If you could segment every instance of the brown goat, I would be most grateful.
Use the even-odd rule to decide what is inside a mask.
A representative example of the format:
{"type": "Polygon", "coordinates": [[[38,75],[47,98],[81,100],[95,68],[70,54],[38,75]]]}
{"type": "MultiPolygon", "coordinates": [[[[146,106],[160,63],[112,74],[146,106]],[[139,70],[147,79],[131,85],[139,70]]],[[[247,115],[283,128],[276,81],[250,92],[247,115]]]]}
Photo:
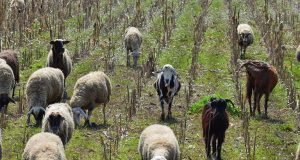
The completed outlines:
{"type": "MultiPolygon", "coordinates": [[[[6,62],[11,68],[13,72],[15,78],[15,82],[18,83],[19,83],[19,63],[18,59],[17,54],[15,51],[11,50],[3,50],[0,54],[0,58],[5,60],[6,62]]],[[[14,98],[15,89],[16,85],[14,85],[13,90],[12,98],[13,96],[14,98]]]]}
{"type": "Polygon", "coordinates": [[[205,141],[206,154],[208,159],[212,158],[211,157],[212,155],[216,157],[217,160],[221,160],[221,148],[225,138],[225,132],[229,126],[229,120],[228,115],[226,111],[227,103],[229,102],[233,104],[231,100],[225,99],[211,99],[211,102],[207,103],[204,107],[204,108],[202,112],[202,119],[203,137],[205,141]],[[211,156],[211,144],[212,146],[212,154],[211,156]]]}
{"type": "Polygon", "coordinates": [[[265,62],[261,61],[249,61],[245,63],[239,68],[245,67],[246,69],[247,76],[246,91],[246,97],[248,100],[250,108],[250,115],[255,116],[256,107],[258,109],[258,113],[261,114],[260,105],[260,100],[264,93],[265,97],[265,116],[267,119],[267,112],[269,96],[272,91],[276,85],[278,81],[278,74],[275,67],[265,62]],[[251,100],[252,92],[254,92],[254,102],[253,109],[251,105],[251,100]]]}

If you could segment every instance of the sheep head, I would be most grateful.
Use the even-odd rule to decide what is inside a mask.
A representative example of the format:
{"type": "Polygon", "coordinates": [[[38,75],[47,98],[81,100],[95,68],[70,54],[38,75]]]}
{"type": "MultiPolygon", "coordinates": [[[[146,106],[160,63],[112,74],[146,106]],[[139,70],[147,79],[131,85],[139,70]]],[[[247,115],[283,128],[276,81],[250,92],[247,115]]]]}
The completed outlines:
{"type": "Polygon", "coordinates": [[[34,117],[36,121],[36,125],[39,126],[42,124],[42,120],[44,115],[45,115],[45,109],[43,107],[39,106],[34,106],[36,107],[31,107],[31,108],[27,114],[28,118],[27,120],[27,124],[29,124],[30,120],[30,115],[32,114],[34,117]]]}
{"type": "Polygon", "coordinates": [[[136,51],[133,51],[132,54],[135,68],[137,65],[137,64],[140,52],[136,51]]]}
{"type": "Polygon", "coordinates": [[[168,64],[167,64],[165,65],[164,65],[161,71],[162,71],[162,75],[164,78],[165,87],[171,86],[170,85],[173,80],[174,80],[174,76],[178,75],[176,74],[176,70],[174,69],[172,65],[168,64]]]}
{"type": "Polygon", "coordinates": [[[62,121],[64,121],[64,117],[62,117],[58,112],[54,113],[56,112],[53,112],[49,115],[48,120],[48,124],[50,129],[52,133],[57,134],[58,134],[60,126],[62,121]]]}
{"type": "Polygon", "coordinates": [[[81,107],[75,107],[73,108],[72,109],[74,122],[76,126],[79,126],[80,122],[80,115],[81,115],[86,119],[88,119],[88,115],[83,111],[81,107]]]}
{"type": "Polygon", "coordinates": [[[68,44],[70,41],[59,39],[55,39],[57,40],[52,41],[54,40],[50,41],[50,43],[52,46],[52,50],[54,55],[59,56],[57,55],[62,55],[64,52],[65,51],[64,44],[68,44]]]}
{"type": "Polygon", "coordinates": [[[0,97],[0,109],[1,113],[4,108],[5,111],[5,109],[8,105],[10,102],[15,103],[15,101],[10,97],[6,94],[1,94],[0,97]]]}

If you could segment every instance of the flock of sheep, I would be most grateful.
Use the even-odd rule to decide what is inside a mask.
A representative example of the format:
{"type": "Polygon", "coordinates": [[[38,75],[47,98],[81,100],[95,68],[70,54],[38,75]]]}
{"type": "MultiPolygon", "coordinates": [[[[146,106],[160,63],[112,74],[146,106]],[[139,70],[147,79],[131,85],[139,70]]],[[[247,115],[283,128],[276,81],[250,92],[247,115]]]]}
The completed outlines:
{"type": "MultiPolygon", "coordinates": [[[[65,85],[66,80],[72,69],[72,61],[69,55],[69,51],[63,46],[70,42],[59,38],[53,41],[50,41],[51,49],[48,54],[47,62],[45,68],[37,69],[29,78],[26,85],[26,98],[28,107],[27,120],[27,124],[31,125],[30,120],[31,114],[34,117],[36,126],[42,126],[42,132],[34,135],[29,139],[23,153],[23,159],[30,160],[37,159],[62,160],[66,159],[64,148],[72,137],[75,127],[80,125],[80,117],[83,116],[85,120],[84,126],[93,127],[97,124],[90,122],[90,118],[94,109],[99,104],[103,104],[103,123],[106,124],[105,108],[110,99],[112,92],[110,79],[104,72],[98,71],[91,72],[78,79],[74,87],[74,91],[69,103],[63,103],[67,96],[65,85]]],[[[202,123],[203,133],[207,158],[221,159],[221,150],[225,137],[225,133],[229,125],[229,120],[226,108],[231,101],[227,99],[218,99],[212,98],[204,107],[202,113],[202,123]]],[[[153,124],[144,129],[140,136],[138,150],[143,160],[180,160],[180,151],[177,139],[171,128],[165,125],[153,124]]],[[[256,107],[260,114],[260,98],[265,94],[265,116],[267,117],[268,98],[278,81],[278,75],[275,67],[265,62],[259,61],[248,61],[239,68],[245,67],[247,75],[246,94],[250,108],[250,115],[255,116],[256,107]],[[253,108],[251,100],[252,92],[254,92],[254,103],[253,108]]],[[[7,114],[7,107],[10,102],[15,103],[14,98],[15,89],[16,85],[19,81],[19,65],[17,53],[11,50],[5,50],[0,53],[0,109],[2,113],[7,114]]],[[[173,99],[180,90],[181,86],[176,70],[171,64],[165,64],[160,71],[156,72],[157,79],[154,85],[158,95],[162,111],[160,119],[163,121],[172,118],[172,113],[171,111],[173,99]],[[166,117],[164,107],[165,102],[168,106],[168,112],[166,117]]],[[[133,58],[133,67],[137,66],[142,40],[142,35],[136,27],[129,27],[126,31],[124,40],[127,58],[126,65],[130,67],[130,59],[133,58]]],[[[251,27],[247,24],[240,24],[237,28],[239,37],[240,55],[241,60],[245,58],[246,48],[254,42],[254,35],[251,27]]],[[[0,129],[0,160],[2,157],[2,138],[0,129]]],[[[297,59],[300,60],[300,46],[297,50],[297,59]]],[[[297,154],[298,160],[300,156],[300,145],[297,154]]]]}

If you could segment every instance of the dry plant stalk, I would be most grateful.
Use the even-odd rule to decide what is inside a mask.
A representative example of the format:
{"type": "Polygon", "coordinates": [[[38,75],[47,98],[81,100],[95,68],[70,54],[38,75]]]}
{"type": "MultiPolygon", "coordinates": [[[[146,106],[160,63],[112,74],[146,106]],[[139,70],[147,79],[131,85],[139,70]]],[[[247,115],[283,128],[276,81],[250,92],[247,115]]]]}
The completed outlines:
{"type": "Polygon", "coordinates": [[[194,45],[192,49],[192,60],[191,67],[189,72],[192,76],[192,80],[195,80],[196,78],[196,71],[198,64],[198,56],[201,49],[201,45],[204,39],[204,34],[207,28],[206,19],[208,12],[208,10],[212,2],[212,0],[205,0],[201,2],[201,11],[198,17],[197,16],[196,24],[194,28],[194,45]]]}

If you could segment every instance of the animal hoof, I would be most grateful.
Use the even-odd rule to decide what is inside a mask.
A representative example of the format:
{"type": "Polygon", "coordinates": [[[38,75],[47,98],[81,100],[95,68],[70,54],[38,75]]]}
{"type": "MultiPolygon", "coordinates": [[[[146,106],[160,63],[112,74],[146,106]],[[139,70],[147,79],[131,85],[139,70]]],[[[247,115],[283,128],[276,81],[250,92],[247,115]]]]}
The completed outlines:
{"type": "Polygon", "coordinates": [[[172,119],[172,115],[170,114],[168,114],[166,118],[168,119],[166,120],[171,120],[172,119]]]}

